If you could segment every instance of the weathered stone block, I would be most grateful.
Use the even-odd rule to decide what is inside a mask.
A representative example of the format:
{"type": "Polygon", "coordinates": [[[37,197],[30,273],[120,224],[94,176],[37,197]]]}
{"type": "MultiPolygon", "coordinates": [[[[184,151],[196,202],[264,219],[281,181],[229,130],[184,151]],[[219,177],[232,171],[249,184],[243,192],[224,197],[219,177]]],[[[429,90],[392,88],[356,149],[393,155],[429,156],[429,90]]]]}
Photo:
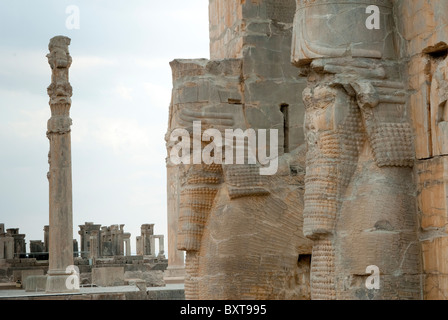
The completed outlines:
{"type": "Polygon", "coordinates": [[[29,275],[31,276],[27,276],[23,286],[26,292],[44,292],[46,291],[47,281],[47,276],[41,275],[29,275]]]}
{"type": "Polygon", "coordinates": [[[124,275],[125,280],[126,279],[140,279],[146,282],[146,286],[149,287],[161,287],[165,286],[165,283],[163,279],[163,271],[127,271],[124,275]]]}
{"type": "Polygon", "coordinates": [[[124,285],[124,267],[104,267],[100,268],[92,268],[92,284],[95,284],[101,287],[105,287],[120,286],[124,285]]]}
{"type": "Polygon", "coordinates": [[[21,281],[23,285],[25,285],[27,277],[32,276],[42,276],[44,275],[44,271],[41,269],[31,269],[27,270],[22,270],[21,273],[21,281]]]}

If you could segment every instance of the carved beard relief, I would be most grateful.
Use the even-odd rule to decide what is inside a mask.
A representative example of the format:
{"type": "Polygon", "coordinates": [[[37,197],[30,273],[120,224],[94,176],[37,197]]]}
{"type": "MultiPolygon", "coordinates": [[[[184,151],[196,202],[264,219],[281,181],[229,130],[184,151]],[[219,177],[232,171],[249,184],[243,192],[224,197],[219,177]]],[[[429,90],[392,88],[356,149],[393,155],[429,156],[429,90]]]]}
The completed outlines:
{"type": "Polygon", "coordinates": [[[341,205],[341,198],[356,169],[359,155],[366,138],[360,110],[355,100],[346,94],[342,88],[335,88],[319,85],[313,88],[307,88],[304,93],[304,99],[306,107],[305,127],[308,147],[305,183],[304,235],[314,240],[313,253],[311,268],[311,291],[312,299],[319,300],[329,300],[336,299],[335,274],[335,251],[333,235],[337,218],[341,205]]]}

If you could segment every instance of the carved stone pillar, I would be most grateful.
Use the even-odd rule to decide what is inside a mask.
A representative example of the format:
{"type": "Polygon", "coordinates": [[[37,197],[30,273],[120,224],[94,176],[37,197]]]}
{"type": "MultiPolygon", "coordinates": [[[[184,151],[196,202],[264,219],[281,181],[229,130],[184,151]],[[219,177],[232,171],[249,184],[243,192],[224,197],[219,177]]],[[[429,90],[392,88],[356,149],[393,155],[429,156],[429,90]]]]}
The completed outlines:
{"type": "Polygon", "coordinates": [[[51,39],[49,46],[50,53],[47,57],[52,70],[52,82],[48,89],[48,93],[50,97],[51,117],[48,123],[47,136],[50,142],[50,148],[49,159],[50,169],[48,174],[50,198],[49,260],[49,267],[46,291],[50,293],[74,291],[66,287],[66,281],[71,273],[67,273],[66,269],[73,264],[73,228],[72,205],[72,183],[71,160],[71,128],[72,121],[69,116],[71,104],[72,88],[69,83],[69,71],[72,61],[68,48],[71,40],[63,36],[58,36],[51,39]]]}
{"type": "Polygon", "coordinates": [[[412,129],[410,123],[406,92],[394,40],[393,2],[386,0],[365,1],[359,0],[318,0],[312,1],[298,0],[298,9],[295,19],[292,55],[293,62],[308,76],[308,87],[302,92],[306,110],[305,119],[305,133],[308,146],[305,185],[304,234],[314,241],[311,271],[311,299],[419,299],[421,295],[420,274],[421,270],[420,251],[417,234],[416,186],[412,175],[415,158],[412,129]],[[374,5],[379,9],[380,29],[369,29],[365,24],[370,15],[365,12],[369,5],[374,5]],[[372,289],[365,285],[372,265],[379,269],[379,288],[372,289]]]}

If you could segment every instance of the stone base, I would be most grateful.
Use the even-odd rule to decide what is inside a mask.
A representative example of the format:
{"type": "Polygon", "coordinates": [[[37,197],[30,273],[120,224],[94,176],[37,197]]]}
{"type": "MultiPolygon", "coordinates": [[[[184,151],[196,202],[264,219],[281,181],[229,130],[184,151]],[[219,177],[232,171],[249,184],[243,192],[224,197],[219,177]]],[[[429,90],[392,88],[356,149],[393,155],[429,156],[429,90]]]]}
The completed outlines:
{"type": "Polygon", "coordinates": [[[165,270],[164,274],[164,278],[163,278],[166,284],[183,284],[185,280],[185,267],[169,267],[165,270]]]}
{"type": "Polygon", "coordinates": [[[72,275],[48,275],[47,278],[46,289],[46,293],[74,293],[79,292],[79,289],[73,289],[66,285],[71,282],[69,278],[72,275]]]}
{"type": "Polygon", "coordinates": [[[27,292],[44,292],[46,291],[47,283],[47,276],[43,275],[34,275],[26,277],[26,279],[24,285],[26,293],[27,292]]]}

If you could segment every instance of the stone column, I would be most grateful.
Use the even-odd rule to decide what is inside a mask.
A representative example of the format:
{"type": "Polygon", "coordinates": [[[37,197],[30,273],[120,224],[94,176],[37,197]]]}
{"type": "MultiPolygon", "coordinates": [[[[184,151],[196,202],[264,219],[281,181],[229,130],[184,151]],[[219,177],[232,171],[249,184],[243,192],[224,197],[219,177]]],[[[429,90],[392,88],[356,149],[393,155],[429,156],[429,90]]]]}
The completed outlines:
{"type": "Polygon", "coordinates": [[[10,228],[12,229],[7,229],[7,235],[13,238],[14,246],[14,257],[18,258],[22,258],[26,253],[26,249],[25,234],[20,234],[18,228],[10,228]]]}
{"type": "Polygon", "coordinates": [[[150,239],[149,243],[150,241],[150,250],[149,248],[150,254],[151,256],[155,257],[155,239],[159,237],[155,235],[152,235],[148,238],[150,239]]]}
{"type": "Polygon", "coordinates": [[[99,248],[98,244],[99,236],[99,231],[92,231],[90,237],[90,249],[89,258],[92,259],[98,258],[98,254],[99,248]]]}
{"type": "Polygon", "coordinates": [[[142,247],[143,255],[152,255],[151,249],[151,245],[150,240],[151,242],[151,237],[154,233],[154,224],[145,224],[141,226],[141,235],[142,247]]]}
{"type": "Polygon", "coordinates": [[[14,257],[14,238],[8,236],[4,238],[4,258],[7,259],[13,259],[14,257]]]}
{"type": "Polygon", "coordinates": [[[124,233],[123,236],[123,240],[126,252],[126,256],[131,256],[131,245],[130,240],[131,234],[129,233],[124,233]]]}
{"type": "Polygon", "coordinates": [[[159,240],[159,252],[157,257],[163,259],[165,258],[164,251],[164,237],[165,236],[162,235],[158,236],[159,240]]]}
{"type": "Polygon", "coordinates": [[[124,242],[124,225],[123,223],[120,227],[117,237],[118,244],[117,242],[118,247],[117,250],[118,250],[116,255],[119,255],[124,256],[124,249],[125,251],[124,242]]]}
{"type": "Polygon", "coordinates": [[[81,225],[79,226],[80,230],[78,232],[79,236],[80,234],[80,239],[81,257],[84,258],[85,258],[86,254],[85,253],[87,245],[86,246],[89,237],[86,236],[85,226],[81,225]]]}
{"type": "Polygon", "coordinates": [[[79,248],[78,241],[75,239],[73,239],[73,257],[75,258],[79,256],[79,248]]]}
{"type": "Polygon", "coordinates": [[[142,256],[140,255],[144,255],[143,254],[142,237],[141,236],[137,236],[136,239],[136,245],[137,255],[142,256]]]}
{"type": "Polygon", "coordinates": [[[5,242],[4,238],[6,234],[5,233],[5,226],[4,224],[0,224],[0,260],[3,259],[5,259],[5,242]]]}
{"type": "Polygon", "coordinates": [[[40,240],[31,240],[30,243],[30,251],[31,255],[30,256],[31,258],[35,258],[38,260],[43,260],[42,257],[43,259],[44,246],[43,242],[40,240]]]}
{"type": "Polygon", "coordinates": [[[124,239],[126,253],[125,255],[127,256],[131,256],[131,250],[130,239],[124,239]]]}
{"type": "Polygon", "coordinates": [[[311,295],[313,300],[362,300],[421,299],[421,254],[417,236],[416,187],[413,180],[414,154],[414,136],[409,117],[410,112],[400,56],[401,52],[395,41],[394,0],[371,0],[368,5],[364,0],[317,0],[311,1],[299,0],[295,18],[292,57],[293,63],[308,75],[308,87],[302,92],[305,108],[305,133],[307,144],[304,207],[304,235],[313,241],[311,268],[311,295]],[[377,21],[381,24],[378,30],[367,27],[369,20],[366,8],[369,4],[379,9],[377,21]],[[371,269],[375,270],[377,287],[373,289],[365,283],[371,273],[371,269]]]}
{"type": "Polygon", "coordinates": [[[5,238],[1,237],[0,238],[0,260],[5,259],[5,238]]]}
{"type": "Polygon", "coordinates": [[[48,253],[49,249],[49,226],[44,226],[44,251],[48,253]]]}
{"type": "Polygon", "coordinates": [[[49,162],[50,168],[48,175],[50,199],[49,240],[49,267],[46,291],[50,293],[70,292],[74,290],[67,289],[66,282],[71,273],[66,271],[67,267],[73,264],[73,228],[72,203],[71,143],[71,128],[72,121],[69,116],[71,104],[72,88],[69,82],[69,70],[72,60],[68,48],[71,40],[63,36],[58,36],[51,39],[49,46],[50,53],[47,57],[52,70],[52,82],[48,89],[52,116],[48,122],[47,136],[50,142],[49,162]]]}

